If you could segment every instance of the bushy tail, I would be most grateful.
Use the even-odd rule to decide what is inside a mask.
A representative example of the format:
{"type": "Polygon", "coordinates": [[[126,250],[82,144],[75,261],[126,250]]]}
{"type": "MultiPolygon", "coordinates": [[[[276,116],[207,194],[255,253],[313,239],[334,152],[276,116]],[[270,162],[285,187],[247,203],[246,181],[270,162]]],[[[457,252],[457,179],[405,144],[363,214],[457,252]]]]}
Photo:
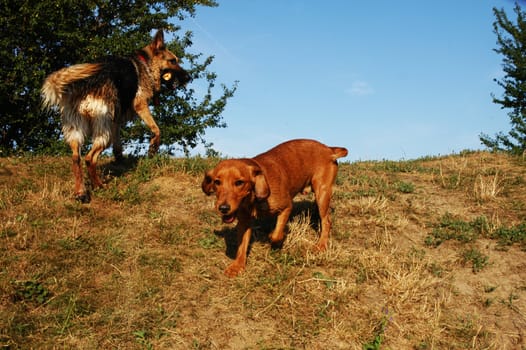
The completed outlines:
{"type": "Polygon", "coordinates": [[[330,147],[333,153],[332,157],[334,161],[335,160],[339,158],[347,156],[348,152],[349,151],[345,148],[341,147],[330,147]]]}
{"type": "Polygon", "coordinates": [[[101,68],[100,64],[87,63],[85,64],[79,64],[64,68],[50,74],[45,80],[41,90],[43,102],[43,107],[48,109],[52,107],[52,106],[61,105],[61,103],[66,86],[75,81],[87,78],[98,72],[101,68]]]}

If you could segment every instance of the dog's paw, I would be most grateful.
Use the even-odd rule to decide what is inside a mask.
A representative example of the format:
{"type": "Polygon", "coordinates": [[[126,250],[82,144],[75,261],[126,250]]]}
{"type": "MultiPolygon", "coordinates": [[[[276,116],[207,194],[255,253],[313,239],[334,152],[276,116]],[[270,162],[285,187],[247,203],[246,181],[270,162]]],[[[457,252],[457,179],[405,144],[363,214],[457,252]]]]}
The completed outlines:
{"type": "Polygon", "coordinates": [[[274,250],[281,250],[283,248],[284,240],[275,242],[274,243],[271,239],[271,249],[274,250]]]}
{"type": "Polygon", "coordinates": [[[85,193],[80,193],[75,195],[75,200],[80,202],[84,204],[88,203],[91,201],[91,197],[89,192],[83,192],[85,193]]]}
{"type": "Polygon", "coordinates": [[[232,263],[225,271],[225,275],[226,275],[229,277],[235,277],[241,273],[242,272],[243,272],[245,267],[241,265],[234,263],[232,263]]]}
{"type": "Polygon", "coordinates": [[[278,246],[282,245],[284,240],[285,236],[283,232],[278,232],[274,231],[268,236],[270,241],[273,246],[275,245],[278,246]]]}
{"type": "Polygon", "coordinates": [[[314,252],[323,252],[327,250],[328,246],[327,242],[319,242],[313,247],[314,252]]]}

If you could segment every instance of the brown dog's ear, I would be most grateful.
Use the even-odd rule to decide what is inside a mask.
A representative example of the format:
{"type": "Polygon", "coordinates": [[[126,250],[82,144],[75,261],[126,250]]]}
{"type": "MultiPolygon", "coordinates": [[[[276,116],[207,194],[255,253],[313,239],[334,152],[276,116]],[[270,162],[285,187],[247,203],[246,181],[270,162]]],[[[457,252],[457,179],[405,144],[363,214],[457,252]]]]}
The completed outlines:
{"type": "Polygon", "coordinates": [[[266,199],[270,194],[270,189],[267,182],[265,177],[261,169],[257,166],[252,166],[251,171],[252,181],[254,185],[254,189],[255,195],[257,200],[266,199]]]}
{"type": "Polygon", "coordinates": [[[207,196],[212,194],[213,192],[214,194],[214,186],[213,182],[212,171],[210,171],[205,174],[205,175],[201,185],[202,189],[202,190],[207,196]]]}
{"type": "Polygon", "coordinates": [[[163,30],[158,30],[154,37],[152,42],[151,44],[152,50],[153,52],[157,52],[160,50],[164,49],[165,46],[164,41],[164,35],[163,30]]]}

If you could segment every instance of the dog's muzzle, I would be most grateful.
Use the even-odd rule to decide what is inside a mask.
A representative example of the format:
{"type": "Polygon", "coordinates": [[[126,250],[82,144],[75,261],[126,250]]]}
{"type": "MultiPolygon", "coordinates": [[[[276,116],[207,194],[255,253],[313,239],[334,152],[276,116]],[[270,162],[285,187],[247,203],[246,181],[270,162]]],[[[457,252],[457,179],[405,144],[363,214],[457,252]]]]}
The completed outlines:
{"type": "Polygon", "coordinates": [[[230,205],[226,204],[222,204],[220,205],[219,205],[218,209],[222,217],[222,221],[225,223],[229,224],[235,221],[236,217],[236,212],[230,213],[231,209],[230,205]]]}
{"type": "Polygon", "coordinates": [[[183,87],[193,79],[184,69],[181,68],[177,70],[173,69],[166,69],[161,72],[161,80],[164,85],[169,88],[173,90],[179,87],[183,87]]]}

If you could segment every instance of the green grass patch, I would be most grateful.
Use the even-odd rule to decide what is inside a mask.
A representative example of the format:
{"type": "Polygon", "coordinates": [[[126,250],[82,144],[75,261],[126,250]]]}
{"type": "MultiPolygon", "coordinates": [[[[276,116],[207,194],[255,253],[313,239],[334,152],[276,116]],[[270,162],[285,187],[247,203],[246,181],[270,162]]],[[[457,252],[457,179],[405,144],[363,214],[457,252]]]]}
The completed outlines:
{"type": "Polygon", "coordinates": [[[38,304],[43,304],[47,302],[51,296],[51,292],[40,282],[36,280],[29,280],[27,281],[18,281],[14,283],[15,291],[13,298],[15,301],[19,301],[34,302],[38,304]]]}
{"type": "Polygon", "coordinates": [[[475,274],[476,273],[480,271],[486,266],[487,266],[489,261],[489,257],[480,252],[477,248],[471,248],[466,250],[462,253],[463,261],[464,264],[469,263],[473,264],[472,265],[472,270],[475,274]]]}
{"type": "Polygon", "coordinates": [[[415,186],[413,183],[409,182],[400,181],[395,184],[396,189],[400,192],[406,194],[413,193],[415,190],[415,186]]]}
{"type": "Polygon", "coordinates": [[[449,213],[445,213],[442,217],[439,223],[434,227],[432,232],[425,237],[425,244],[429,246],[437,247],[445,241],[450,240],[455,240],[463,243],[474,242],[479,236],[488,234],[489,226],[486,216],[480,216],[469,222],[460,219],[449,213]]]}
{"type": "Polygon", "coordinates": [[[507,246],[510,246],[516,243],[520,245],[521,249],[526,251],[526,221],[518,225],[510,227],[503,226],[497,229],[491,234],[491,238],[498,240],[499,247],[503,248],[507,246]]]}

